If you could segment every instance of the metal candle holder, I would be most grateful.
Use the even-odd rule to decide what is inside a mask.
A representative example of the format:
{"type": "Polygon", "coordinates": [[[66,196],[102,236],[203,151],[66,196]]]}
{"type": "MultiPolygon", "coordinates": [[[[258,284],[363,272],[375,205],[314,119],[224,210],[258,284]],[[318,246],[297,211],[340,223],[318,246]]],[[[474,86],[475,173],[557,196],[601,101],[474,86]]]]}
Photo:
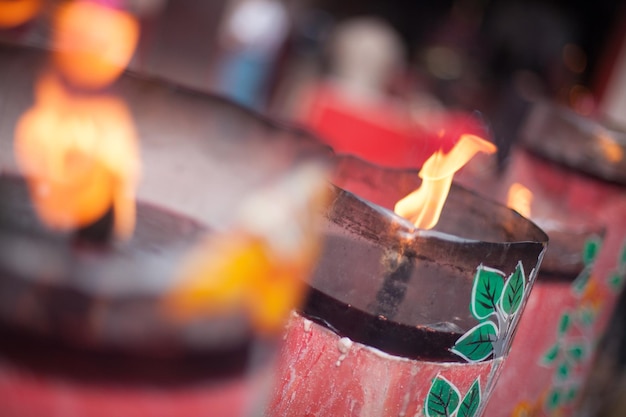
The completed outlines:
{"type": "Polygon", "coordinates": [[[339,157],[336,169],[334,199],[325,216],[327,220],[325,251],[310,284],[312,291],[303,309],[292,317],[287,329],[286,342],[280,357],[276,387],[267,415],[455,415],[463,409],[474,416],[481,414],[502,361],[506,355],[547,244],[547,237],[537,226],[512,211],[482,198],[458,186],[453,186],[437,226],[432,230],[420,230],[387,209],[419,185],[417,172],[386,169],[349,157],[339,157]]]}

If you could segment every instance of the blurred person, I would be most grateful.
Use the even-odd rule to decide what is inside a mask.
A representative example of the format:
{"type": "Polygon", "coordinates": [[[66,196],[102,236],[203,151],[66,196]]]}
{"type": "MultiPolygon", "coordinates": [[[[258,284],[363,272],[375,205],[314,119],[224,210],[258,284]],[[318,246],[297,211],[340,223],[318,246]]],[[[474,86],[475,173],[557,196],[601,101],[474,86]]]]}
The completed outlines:
{"type": "Polygon", "coordinates": [[[216,90],[232,98],[241,104],[258,108],[265,104],[267,87],[277,55],[287,36],[290,25],[289,17],[284,4],[279,0],[230,0],[218,36],[218,47],[221,51],[216,62],[217,69],[213,83],[216,90]]]}
{"type": "MultiPolygon", "coordinates": [[[[340,22],[329,35],[326,45],[327,61],[327,70],[312,79],[306,87],[300,87],[288,101],[294,107],[286,109],[290,116],[313,130],[339,153],[355,154],[364,158],[381,162],[379,158],[384,156],[375,150],[383,144],[388,144],[388,151],[393,152],[394,144],[408,141],[411,134],[411,122],[407,106],[391,94],[391,86],[395,78],[405,70],[402,41],[392,26],[384,20],[373,17],[357,17],[340,22]]],[[[390,156],[386,161],[390,163],[394,158],[390,156]]]]}

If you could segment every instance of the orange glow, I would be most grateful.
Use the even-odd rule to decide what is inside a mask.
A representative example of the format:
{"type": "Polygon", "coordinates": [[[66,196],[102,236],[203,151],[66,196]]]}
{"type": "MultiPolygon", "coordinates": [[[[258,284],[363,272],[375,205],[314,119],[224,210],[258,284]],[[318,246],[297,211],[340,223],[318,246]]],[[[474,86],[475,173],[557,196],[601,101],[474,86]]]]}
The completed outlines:
{"type": "Polygon", "coordinates": [[[604,295],[601,288],[598,284],[597,280],[592,277],[585,287],[581,302],[581,306],[591,308],[595,313],[599,312],[605,302],[604,295]]]}
{"type": "Polygon", "coordinates": [[[165,307],[172,317],[184,320],[199,316],[227,314],[242,310],[247,312],[255,329],[263,333],[279,332],[289,312],[303,300],[305,279],[314,267],[320,248],[320,241],[316,214],[325,199],[327,189],[318,171],[305,179],[298,173],[285,181],[301,185],[302,189],[296,192],[292,187],[281,188],[278,193],[273,192],[261,194],[245,202],[236,226],[229,232],[210,236],[189,255],[182,267],[179,282],[166,300],[165,307]]]}
{"type": "Polygon", "coordinates": [[[263,332],[269,332],[279,329],[289,311],[302,300],[305,281],[301,279],[311,268],[315,253],[303,253],[299,257],[288,260],[277,259],[270,246],[262,239],[256,238],[243,232],[236,232],[230,235],[210,237],[189,260],[183,268],[184,285],[179,286],[172,294],[169,307],[178,318],[188,318],[200,314],[216,315],[225,312],[232,311],[242,306],[247,310],[256,328],[263,332]]]}
{"type": "Polygon", "coordinates": [[[464,134],[456,145],[445,155],[441,150],[434,153],[424,164],[419,173],[422,183],[418,189],[396,203],[394,210],[397,214],[410,220],[416,227],[424,229],[431,229],[437,224],[451,185],[454,174],[466,164],[476,153],[481,152],[492,154],[496,151],[496,146],[489,142],[474,135],[464,134]]]}
{"type": "Polygon", "coordinates": [[[23,24],[35,17],[41,8],[42,4],[42,0],[0,0],[0,28],[12,28],[23,24]]]}
{"type": "Polygon", "coordinates": [[[55,18],[53,40],[54,50],[53,55],[56,66],[72,83],[85,88],[100,88],[113,82],[127,66],[131,59],[139,38],[139,25],[135,18],[130,14],[86,1],[70,2],[60,8],[55,18]]]}
{"type": "Polygon", "coordinates": [[[530,218],[531,214],[531,208],[532,204],[533,196],[532,192],[526,187],[519,183],[515,183],[510,186],[508,191],[507,200],[507,206],[512,209],[516,211],[520,214],[525,217],[530,218]]]}
{"type": "Polygon", "coordinates": [[[617,163],[621,161],[624,157],[624,153],[622,147],[616,142],[614,138],[607,133],[602,133],[596,136],[598,140],[598,144],[602,153],[606,159],[612,163],[617,163]]]}
{"type": "Polygon", "coordinates": [[[37,86],[35,106],[25,113],[18,122],[15,134],[15,149],[17,162],[28,180],[32,200],[41,219],[50,227],[62,230],[69,230],[92,223],[104,214],[110,207],[114,209],[116,234],[121,237],[129,237],[134,227],[135,210],[134,192],[139,172],[139,154],[135,130],[128,110],[123,102],[113,97],[75,97],[65,92],[62,86],[52,77],[44,77],[37,86]]]}

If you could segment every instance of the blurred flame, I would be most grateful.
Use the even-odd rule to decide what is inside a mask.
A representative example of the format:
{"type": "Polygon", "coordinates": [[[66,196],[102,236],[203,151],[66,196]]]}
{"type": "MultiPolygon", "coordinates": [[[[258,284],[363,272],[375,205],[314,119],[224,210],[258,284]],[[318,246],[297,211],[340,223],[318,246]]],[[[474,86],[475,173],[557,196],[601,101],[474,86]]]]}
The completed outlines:
{"type": "Polygon", "coordinates": [[[395,213],[410,220],[416,227],[424,229],[431,229],[437,224],[451,185],[454,174],[461,168],[478,152],[483,152],[491,154],[496,151],[496,146],[489,142],[477,136],[464,134],[456,145],[445,155],[441,150],[434,153],[424,164],[418,175],[424,180],[418,189],[397,202],[394,209],[395,213]]]}
{"type": "Polygon", "coordinates": [[[529,189],[523,185],[519,183],[515,183],[510,186],[508,191],[507,200],[507,206],[512,209],[517,211],[518,213],[527,218],[530,218],[531,214],[531,209],[533,197],[533,193],[529,189]]]}
{"type": "Polygon", "coordinates": [[[35,17],[41,8],[42,4],[42,0],[0,0],[0,28],[12,28],[23,24],[35,17]]]}
{"type": "Polygon", "coordinates": [[[247,199],[240,212],[236,225],[228,232],[210,236],[191,253],[182,267],[179,282],[166,299],[166,309],[174,318],[187,319],[203,315],[219,315],[243,308],[248,314],[257,331],[268,333],[279,331],[289,312],[303,300],[306,276],[312,271],[320,249],[320,237],[317,221],[317,212],[326,200],[326,187],[323,173],[318,167],[304,167],[273,189],[265,190],[247,199]]]}
{"type": "Polygon", "coordinates": [[[615,140],[610,134],[604,132],[597,135],[598,143],[601,151],[605,158],[612,163],[617,163],[621,161],[624,157],[624,153],[622,148],[615,140]]]}
{"type": "Polygon", "coordinates": [[[129,111],[123,102],[113,97],[77,97],[67,93],[59,82],[51,76],[41,78],[36,90],[36,104],[21,117],[17,125],[15,135],[15,146],[16,158],[29,183],[29,187],[35,207],[41,219],[52,228],[68,230],[94,222],[110,209],[114,209],[116,235],[127,238],[133,232],[135,217],[134,192],[139,173],[139,154],[135,130],[129,111]]]}
{"type": "Polygon", "coordinates": [[[137,21],[131,14],[87,1],[74,1],[61,6],[55,17],[54,26],[53,44],[54,48],[53,56],[56,66],[69,81],[83,88],[99,88],[109,84],[115,80],[127,66],[131,59],[139,39],[139,25],[137,21]]]}

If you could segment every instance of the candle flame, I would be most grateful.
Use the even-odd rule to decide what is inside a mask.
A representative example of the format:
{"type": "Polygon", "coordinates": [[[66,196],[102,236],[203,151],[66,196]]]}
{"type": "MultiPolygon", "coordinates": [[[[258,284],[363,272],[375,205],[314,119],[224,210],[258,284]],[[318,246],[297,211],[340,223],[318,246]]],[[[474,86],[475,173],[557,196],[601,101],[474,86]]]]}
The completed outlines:
{"type": "Polygon", "coordinates": [[[597,142],[601,152],[608,161],[612,163],[617,163],[621,161],[624,156],[624,152],[622,148],[609,133],[602,132],[596,136],[598,140],[597,142]]]}
{"type": "Polygon", "coordinates": [[[19,119],[15,133],[15,147],[16,159],[28,182],[32,200],[41,219],[50,227],[61,230],[69,230],[92,223],[113,207],[115,218],[115,233],[121,237],[129,237],[134,227],[135,210],[134,192],[139,173],[139,154],[136,135],[130,113],[123,102],[113,97],[76,97],[65,91],[62,85],[52,76],[44,76],[36,88],[36,104],[19,119]]]}
{"type": "Polygon", "coordinates": [[[78,86],[85,88],[99,88],[107,85],[114,81],[127,66],[131,59],[139,39],[139,25],[136,19],[128,13],[97,4],[89,1],[74,1],[61,6],[55,17],[53,37],[53,57],[55,65],[68,80],[78,86]]]}
{"type": "Polygon", "coordinates": [[[466,164],[476,153],[481,152],[492,154],[496,151],[496,146],[489,142],[475,135],[464,134],[451,150],[446,155],[440,150],[434,153],[424,164],[419,174],[423,184],[416,190],[397,202],[394,209],[395,213],[410,220],[416,227],[424,229],[431,229],[437,224],[451,185],[454,174],[466,164]]]}
{"type": "Polygon", "coordinates": [[[319,208],[326,202],[327,189],[322,171],[317,167],[305,166],[270,190],[263,190],[245,201],[235,225],[229,232],[211,235],[194,250],[184,262],[180,272],[179,281],[166,299],[165,308],[173,318],[184,320],[199,316],[226,314],[242,309],[247,312],[255,329],[263,333],[279,332],[289,312],[303,300],[306,276],[312,271],[320,249],[320,236],[317,223],[319,208]]]}
{"type": "Polygon", "coordinates": [[[529,189],[523,185],[519,183],[515,183],[510,186],[508,191],[507,200],[507,206],[512,209],[517,211],[517,212],[528,219],[531,215],[531,209],[533,197],[533,193],[529,189]]]}

